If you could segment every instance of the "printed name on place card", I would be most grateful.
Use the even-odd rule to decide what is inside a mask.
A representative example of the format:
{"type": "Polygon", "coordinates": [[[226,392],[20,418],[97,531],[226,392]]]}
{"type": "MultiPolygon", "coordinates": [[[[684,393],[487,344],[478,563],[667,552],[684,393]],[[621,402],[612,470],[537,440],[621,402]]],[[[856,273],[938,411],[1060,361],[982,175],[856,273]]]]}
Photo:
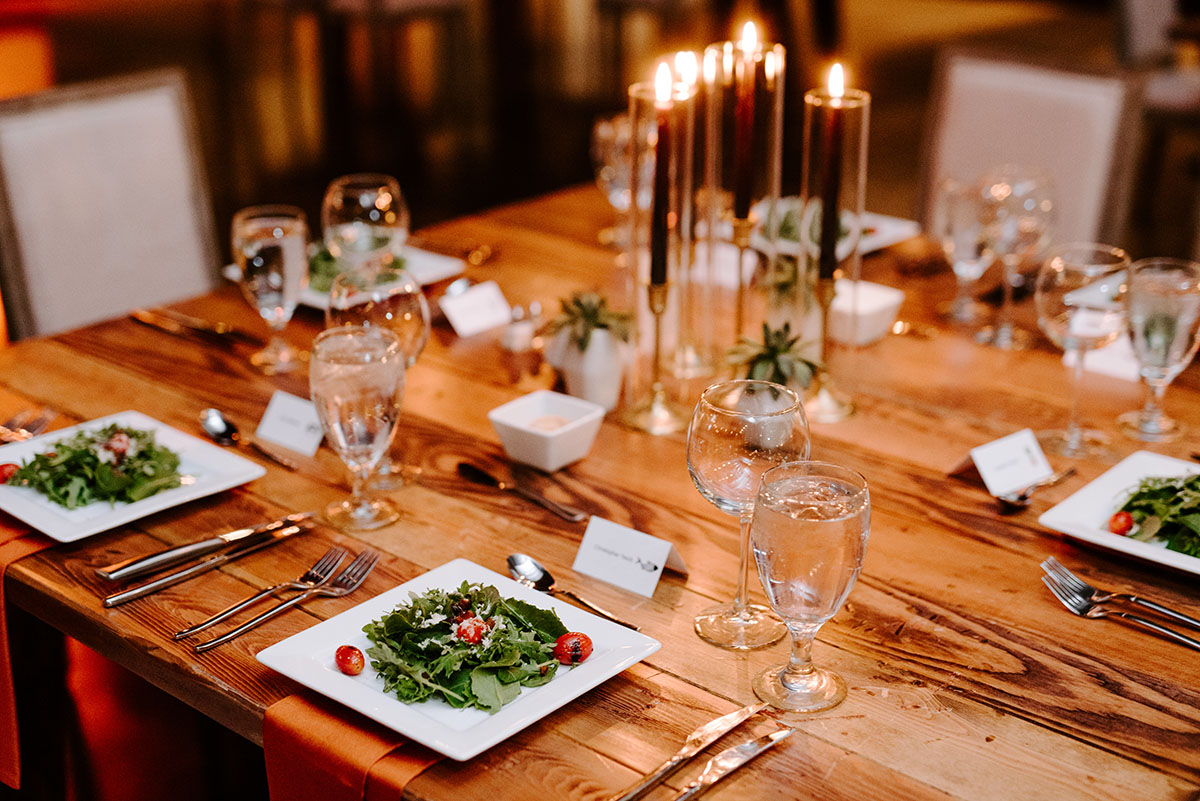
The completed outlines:
{"type": "Polygon", "coordinates": [[[439,302],[440,308],[457,335],[466,338],[511,322],[511,309],[496,281],[488,281],[475,285],[463,292],[451,297],[443,297],[439,302]]]}
{"type": "Polygon", "coordinates": [[[665,567],[686,575],[687,569],[682,557],[670,542],[594,516],[590,520],[573,565],[575,571],[616,585],[646,597],[652,597],[662,572],[665,567]]]}
{"type": "Polygon", "coordinates": [[[1024,429],[970,450],[971,457],[990,494],[996,496],[1022,489],[1037,481],[1049,477],[1053,471],[1031,429],[1024,429]]]}

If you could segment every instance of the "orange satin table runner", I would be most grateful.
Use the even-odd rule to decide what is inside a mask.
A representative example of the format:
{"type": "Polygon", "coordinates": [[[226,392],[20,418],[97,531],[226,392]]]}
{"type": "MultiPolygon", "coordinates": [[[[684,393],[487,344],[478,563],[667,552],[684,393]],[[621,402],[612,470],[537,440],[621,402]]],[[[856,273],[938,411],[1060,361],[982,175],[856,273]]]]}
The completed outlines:
{"type": "Polygon", "coordinates": [[[0,515],[0,782],[19,790],[20,775],[19,731],[8,641],[3,578],[8,565],[22,558],[55,544],[52,540],[38,533],[7,515],[0,515]]]}
{"type": "Polygon", "coordinates": [[[406,783],[441,758],[438,754],[330,700],[308,693],[290,695],[270,706],[264,716],[263,743],[271,801],[306,801],[317,798],[327,801],[378,801],[399,798],[406,783]]]}

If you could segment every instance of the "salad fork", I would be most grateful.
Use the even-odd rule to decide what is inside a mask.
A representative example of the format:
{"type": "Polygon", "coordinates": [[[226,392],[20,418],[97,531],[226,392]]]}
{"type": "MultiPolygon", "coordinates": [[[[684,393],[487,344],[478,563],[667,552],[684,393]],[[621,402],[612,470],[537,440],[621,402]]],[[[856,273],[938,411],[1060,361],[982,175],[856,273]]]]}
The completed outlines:
{"type": "Polygon", "coordinates": [[[1051,555],[1041,563],[1042,569],[1048,574],[1056,577],[1064,588],[1071,591],[1089,601],[1099,603],[1115,600],[1123,600],[1152,610],[1195,629],[1200,629],[1200,620],[1139,596],[1128,593],[1111,592],[1097,588],[1085,582],[1058,561],[1051,555]]]}
{"type": "Polygon", "coordinates": [[[369,549],[362,552],[340,573],[328,585],[312,587],[281,603],[223,635],[193,646],[196,653],[201,653],[238,637],[251,629],[314,596],[339,597],[349,594],[359,587],[375,567],[380,558],[379,552],[369,549]]]}
{"type": "Polygon", "coordinates": [[[1179,643],[1200,651],[1200,642],[1145,618],[1109,609],[1099,604],[1090,601],[1064,587],[1055,576],[1048,574],[1041,579],[1060,602],[1073,614],[1089,619],[1100,619],[1111,616],[1121,618],[1155,631],[1179,643]]]}
{"type": "Polygon", "coordinates": [[[306,590],[323,585],[330,580],[336,567],[342,562],[346,553],[345,549],[334,545],[325,554],[296,580],[278,583],[228,607],[195,625],[176,632],[172,638],[177,641],[186,638],[206,629],[232,616],[238,612],[281,590],[306,590]]]}
{"type": "Polygon", "coordinates": [[[44,432],[57,414],[49,409],[44,409],[36,414],[31,410],[24,410],[0,425],[0,441],[5,443],[23,441],[44,432]]]}

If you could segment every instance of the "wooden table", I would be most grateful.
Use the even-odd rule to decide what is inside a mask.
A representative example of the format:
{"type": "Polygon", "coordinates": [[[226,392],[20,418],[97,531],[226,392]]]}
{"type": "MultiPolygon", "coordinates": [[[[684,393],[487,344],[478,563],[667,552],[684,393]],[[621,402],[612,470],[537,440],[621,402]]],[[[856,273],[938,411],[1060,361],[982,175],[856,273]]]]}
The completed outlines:
{"type": "MultiPolygon", "coordinates": [[[[1037,515],[1109,467],[1081,462],[1078,476],[1039,495],[1029,512],[1002,518],[982,486],[948,476],[972,447],[1024,427],[1055,427],[1065,420],[1068,374],[1055,350],[1007,353],[980,347],[963,334],[941,327],[931,339],[899,335],[837,357],[833,374],[858,403],[859,413],[843,423],[812,426],[814,456],[855,467],[869,478],[873,502],[871,539],[862,575],[843,610],[820,632],[814,658],[844,675],[851,690],[845,703],[802,724],[798,735],[713,791],[713,799],[809,798],[832,799],[1183,799],[1200,794],[1200,657],[1119,622],[1088,622],[1067,613],[1040,583],[1038,563],[1051,553],[1101,586],[1138,591],[1200,616],[1195,578],[1080,547],[1036,525],[1037,515]]],[[[398,524],[356,539],[326,528],[139,602],[104,611],[97,600],[107,591],[90,568],[288,511],[319,507],[347,492],[343,468],[327,449],[296,473],[266,462],[267,476],[243,487],[17,562],[6,575],[10,601],[136,672],[247,738],[259,741],[264,708],[296,687],[254,661],[256,651],[458,556],[503,572],[504,556],[517,550],[537,555],[564,582],[632,620],[664,644],[657,654],[468,763],[441,762],[411,783],[405,796],[417,799],[604,799],[673,752],[693,726],[753,700],[749,679],[761,668],[784,659],[785,645],[740,655],[706,645],[691,632],[695,612],[734,593],[738,529],[695,491],[687,475],[683,436],[651,437],[608,421],[586,459],[553,475],[523,474],[554,497],[674,542],[692,570],[686,579],[668,572],[650,600],[575,574],[569,569],[583,531],[518,498],[462,483],[453,473],[459,458],[504,459],[485,413],[537,384],[527,377],[515,386],[493,334],[462,340],[440,325],[408,381],[400,451],[423,470],[419,482],[394,493],[405,514],[398,524]],[[316,602],[199,658],[169,634],[257,588],[298,574],[332,542],[381,547],[388,557],[354,597],[316,602]]],[[[161,334],[122,319],[0,350],[0,415],[37,402],[58,409],[63,425],[131,407],[195,434],[199,409],[218,405],[250,429],[275,388],[306,394],[304,376],[268,379],[250,368],[243,348],[232,351],[161,334]]],[[[487,242],[499,255],[469,272],[476,279],[496,278],[513,304],[538,300],[549,310],[571,289],[607,286],[614,255],[596,244],[596,233],[610,218],[597,191],[579,188],[436,226],[421,234],[427,246],[450,251],[487,242]]],[[[936,325],[932,304],[951,293],[953,279],[918,245],[906,245],[866,261],[865,275],[906,289],[903,318],[936,325]]],[[[1113,418],[1142,400],[1134,383],[1089,374],[1084,409],[1088,422],[1111,432],[1123,454],[1143,446],[1118,437],[1113,418]]],[[[255,330],[254,314],[227,288],[179,307],[255,330]]],[[[1200,431],[1200,383],[1192,370],[1167,392],[1168,411],[1200,431]]],[[[315,335],[320,316],[303,311],[288,332],[300,344],[315,335]]],[[[1186,458],[1196,440],[1149,449],[1186,458]]],[[[698,774],[702,759],[669,782],[678,788],[698,774]]],[[[766,732],[773,725],[760,719],[739,733],[766,732]]]]}

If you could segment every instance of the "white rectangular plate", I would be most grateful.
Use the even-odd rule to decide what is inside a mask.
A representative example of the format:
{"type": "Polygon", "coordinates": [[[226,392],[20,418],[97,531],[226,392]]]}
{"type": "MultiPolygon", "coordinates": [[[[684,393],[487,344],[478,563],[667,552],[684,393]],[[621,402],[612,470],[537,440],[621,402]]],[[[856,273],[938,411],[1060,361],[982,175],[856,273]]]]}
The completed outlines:
{"type": "Polygon", "coordinates": [[[1169,550],[1160,542],[1144,542],[1108,532],[1107,526],[1109,518],[1123,504],[1128,492],[1143,478],[1155,476],[1170,477],[1200,473],[1200,465],[1147,451],[1137,451],[1043,514],[1038,522],[1042,525],[1076,539],[1108,549],[1200,575],[1200,558],[1169,550]]]}
{"type": "Polygon", "coordinates": [[[135,503],[99,502],[68,511],[32,488],[0,485],[0,509],[23,521],[59,542],[71,542],[138,519],[150,514],[245,483],[263,475],[266,471],[263,467],[236,454],[172,428],[139,412],[125,411],[52,432],[24,441],[0,446],[0,463],[21,463],[80,430],[91,430],[115,423],[127,428],[154,431],[158,444],[180,454],[180,475],[192,477],[192,481],[176,488],[163,491],[135,503]]]}
{"type": "Polygon", "coordinates": [[[540,593],[465,559],[455,559],[264,650],[256,656],[260,662],[311,689],[341,703],[386,726],[459,762],[476,756],[660,649],[660,642],[540,593]],[[590,658],[573,668],[561,667],[552,681],[538,688],[523,688],[520,696],[493,715],[475,708],[456,709],[438,699],[408,705],[383,691],[383,683],[369,665],[359,676],[344,675],[334,664],[336,648],[347,643],[366,651],[370,644],[362,627],[409,600],[409,592],[420,593],[432,588],[454,590],[464,581],[494,585],[504,597],[514,597],[557,612],[567,629],[588,634],[595,648],[590,658]]]}

